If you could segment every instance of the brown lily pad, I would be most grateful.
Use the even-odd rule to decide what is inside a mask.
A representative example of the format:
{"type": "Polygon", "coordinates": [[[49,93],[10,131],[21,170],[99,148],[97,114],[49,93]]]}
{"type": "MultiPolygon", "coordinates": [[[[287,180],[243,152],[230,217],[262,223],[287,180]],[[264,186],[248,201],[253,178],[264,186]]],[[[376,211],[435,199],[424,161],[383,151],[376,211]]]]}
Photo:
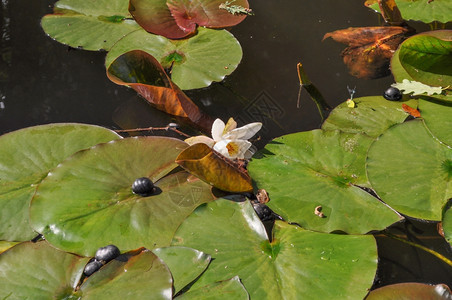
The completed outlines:
{"type": "Polygon", "coordinates": [[[199,127],[204,131],[209,131],[213,122],[209,116],[203,113],[195,103],[172,82],[161,65],[152,55],[140,50],[134,50],[125,53],[116,58],[107,68],[107,75],[110,80],[119,85],[123,85],[131,87],[148,101],[159,109],[169,114],[189,119],[193,123],[199,127]]]}
{"type": "Polygon", "coordinates": [[[399,45],[406,37],[410,30],[403,27],[396,26],[380,27],[365,27],[351,28],[339,30],[325,34],[324,39],[330,37],[339,42],[349,46],[341,53],[344,62],[348,67],[350,74],[358,78],[369,79],[381,78],[390,74],[389,66],[391,57],[399,45]]]}

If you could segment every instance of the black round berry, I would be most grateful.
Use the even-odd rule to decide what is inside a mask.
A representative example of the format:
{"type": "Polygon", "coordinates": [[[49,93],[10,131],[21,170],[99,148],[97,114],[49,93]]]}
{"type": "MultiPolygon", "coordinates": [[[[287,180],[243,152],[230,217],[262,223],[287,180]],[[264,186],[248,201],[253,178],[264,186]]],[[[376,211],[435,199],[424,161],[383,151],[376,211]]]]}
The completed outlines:
{"type": "Polygon", "coordinates": [[[383,96],[385,99],[393,101],[397,101],[401,99],[402,99],[402,94],[400,90],[394,87],[390,87],[384,92],[383,96]]]}
{"type": "Polygon", "coordinates": [[[264,221],[271,220],[273,217],[273,213],[272,211],[267,205],[259,203],[253,203],[253,207],[260,220],[264,221]]]}
{"type": "Polygon", "coordinates": [[[113,259],[119,256],[120,254],[120,250],[114,245],[107,245],[109,246],[102,247],[97,250],[95,255],[95,259],[98,261],[103,261],[108,262],[113,259]]]}
{"type": "Polygon", "coordinates": [[[84,269],[84,275],[88,276],[92,275],[92,274],[100,269],[103,265],[100,261],[96,260],[91,260],[93,261],[88,262],[84,269]]]}
{"type": "Polygon", "coordinates": [[[141,177],[141,178],[136,179],[132,185],[132,189],[133,193],[137,194],[144,197],[149,196],[154,192],[155,188],[153,183],[149,178],[145,177],[141,177]]]}

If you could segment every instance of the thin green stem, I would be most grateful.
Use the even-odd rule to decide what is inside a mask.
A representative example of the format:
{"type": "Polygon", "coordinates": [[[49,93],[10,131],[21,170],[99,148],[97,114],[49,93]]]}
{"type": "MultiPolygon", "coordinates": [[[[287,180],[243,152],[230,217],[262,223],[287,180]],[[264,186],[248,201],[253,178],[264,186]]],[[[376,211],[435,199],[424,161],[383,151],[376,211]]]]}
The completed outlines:
{"type": "Polygon", "coordinates": [[[382,234],[390,238],[400,241],[409,245],[423,250],[433,255],[447,264],[452,267],[452,260],[451,260],[439,253],[433,250],[421,245],[415,243],[404,239],[392,234],[386,232],[382,234]]]}

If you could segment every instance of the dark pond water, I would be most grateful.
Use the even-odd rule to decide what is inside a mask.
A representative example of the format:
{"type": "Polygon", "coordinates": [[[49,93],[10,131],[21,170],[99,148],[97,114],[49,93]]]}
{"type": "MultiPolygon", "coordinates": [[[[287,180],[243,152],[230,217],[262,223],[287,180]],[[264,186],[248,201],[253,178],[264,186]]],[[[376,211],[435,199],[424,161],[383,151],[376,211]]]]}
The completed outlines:
{"type": "MultiPolygon", "coordinates": [[[[349,75],[339,53],[346,47],[329,39],[322,42],[323,34],[352,26],[375,26],[381,23],[379,16],[362,5],[365,0],[277,0],[273,1],[252,1],[251,6],[256,14],[230,30],[243,46],[244,57],[237,70],[223,82],[204,89],[188,91],[188,95],[213,117],[220,117],[224,120],[232,116],[242,124],[259,120],[264,123],[260,145],[273,138],[287,133],[314,129],[319,127],[321,123],[316,107],[305,91],[301,95],[301,108],[296,108],[299,85],[295,64],[302,62],[311,80],[320,90],[330,105],[335,106],[350,97],[346,86],[356,87],[356,97],[381,94],[394,80],[390,77],[374,80],[359,80],[349,75]]],[[[47,0],[1,0],[0,95],[0,134],[28,126],[57,122],[80,122],[100,125],[115,129],[156,126],[164,126],[174,119],[153,108],[129,89],[115,85],[106,78],[104,65],[105,53],[74,50],[56,42],[45,35],[40,26],[41,16],[52,12],[52,5],[57,1],[47,0]]],[[[378,242],[381,260],[377,285],[408,281],[452,284],[452,269],[432,256],[414,248],[379,237],[378,242]]],[[[416,240],[452,258],[450,247],[440,239],[436,233],[435,224],[416,223],[416,240]]],[[[425,25],[413,24],[419,30],[426,30],[425,25]]],[[[408,232],[403,229],[394,229],[395,233],[408,232]]]]}

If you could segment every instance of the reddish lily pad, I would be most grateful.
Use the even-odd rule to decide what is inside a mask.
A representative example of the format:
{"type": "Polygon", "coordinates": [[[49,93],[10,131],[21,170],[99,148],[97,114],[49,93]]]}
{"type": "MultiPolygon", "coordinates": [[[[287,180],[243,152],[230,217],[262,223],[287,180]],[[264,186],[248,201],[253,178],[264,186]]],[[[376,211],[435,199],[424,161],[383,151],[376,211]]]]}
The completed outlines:
{"type": "Polygon", "coordinates": [[[97,126],[82,124],[62,123],[37,126],[23,129],[6,134],[0,137],[0,204],[2,208],[0,214],[0,239],[11,241],[22,241],[29,240],[37,235],[29,225],[29,214],[28,210],[31,199],[38,185],[51,169],[57,166],[61,161],[79,150],[87,148],[99,143],[104,143],[121,137],[110,130],[97,126]]]}
{"type": "Polygon", "coordinates": [[[116,84],[130,86],[148,101],[159,109],[173,115],[186,118],[206,131],[210,130],[213,121],[210,117],[202,112],[195,103],[179,89],[177,85],[173,83],[157,60],[149,54],[140,50],[134,50],[123,54],[114,60],[107,68],[107,77],[116,84]]]}
{"type": "Polygon", "coordinates": [[[389,300],[396,299],[401,300],[422,299],[439,300],[450,299],[452,294],[448,286],[441,284],[435,285],[431,285],[420,283],[411,282],[407,283],[402,283],[385,286],[374,290],[369,293],[365,300],[389,300]]]}
{"type": "MultiPolygon", "coordinates": [[[[241,22],[247,16],[242,14],[233,14],[224,9],[220,8],[220,4],[224,4],[228,1],[222,0],[194,0],[190,1],[182,0],[131,0],[129,10],[132,15],[138,24],[143,27],[146,31],[174,39],[183,38],[195,32],[198,25],[211,28],[221,28],[233,26],[241,22]]],[[[236,0],[232,4],[241,6],[245,8],[249,8],[247,0],[236,0]]]]}
{"type": "Polygon", "coordinates": [[[222,156],[205,144],[201,143],[197,143],[184,150],[176,159],[176,162],[185,169],[208,183],[222,190],[230,192],[249,192],[253,190],[251,179],[246,169],[242,168],[236,163],[222,156]]]}
{"type": "Polygon", "coordinates": [[[43,234],[46,240],[58,248],[83,255],[93,256],[98,247],[114,243],[122,252],[143,246],[149,249],[168,246],[176,229],[183,221],[199,204],[213,200],[210,186],[185,171],[171,172],[178,166],[174,161],[176,157],[188,144],[174,138],[152,137],[134,137],[96,146],[88,150],[79,152],[62,163],[45,178],[39,187],[32,201],[30,209],[30,221],[35,230],[43,234]],[[154,182],[156,188],[150,196],[141,196],[133,193],[131,187],[135,180],[142,177],[147,177],[154,182]]]}

